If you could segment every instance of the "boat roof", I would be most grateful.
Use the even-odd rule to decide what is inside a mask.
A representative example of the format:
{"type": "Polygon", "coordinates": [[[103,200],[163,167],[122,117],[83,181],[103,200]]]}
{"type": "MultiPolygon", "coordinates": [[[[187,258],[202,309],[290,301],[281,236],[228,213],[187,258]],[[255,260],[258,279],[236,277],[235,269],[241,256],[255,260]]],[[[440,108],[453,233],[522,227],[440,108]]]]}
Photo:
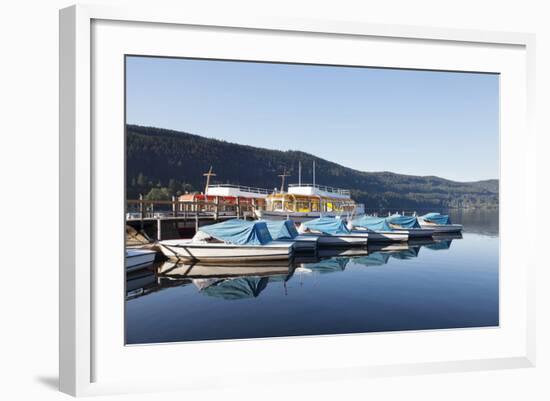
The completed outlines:
{"type": "Polygon", "coordinates": [[[344,220],[338,218],[326,217],[322,217],[320,218],[308,221],[302,223],[303,226],[311,230],[318,231],[324,234],[332,235],[345,234],[349,234],[350,230],[347,228],[344,220]]]}
{"type": "Polygon", "coordinates": [[[265,222],[261,221],[247,221],[239,219],[233,219],[220,223],[200,227],[199,232],[205,233],[216,239],[233,244],[242,245],[264,245],[273,241],[269,231],[265,222]]]}
{"type": "Polygon", "coordinates": [[[299,234],[297,230],[293,221],[289,220],[264,220],[271,236],[274,240],[283,239],[292,239],[296,238],[299,234]]]}
{"type": "Polygon", "coordinates": [[[289,184],[288,189],[288,193],[297,195],[314,196],[318,196],[341,199],[350,199],[350,191],[345,189],[331,187],[322,185],[312,184],[306,184],[302,183],[300,184],[289,184]]]}

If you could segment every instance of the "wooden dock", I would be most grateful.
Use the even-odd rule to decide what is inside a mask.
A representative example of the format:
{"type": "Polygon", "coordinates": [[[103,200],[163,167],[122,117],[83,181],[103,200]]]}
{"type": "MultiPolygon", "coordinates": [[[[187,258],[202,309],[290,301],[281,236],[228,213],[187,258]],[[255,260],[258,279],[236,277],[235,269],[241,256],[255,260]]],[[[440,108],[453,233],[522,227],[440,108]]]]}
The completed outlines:
{"type": "Polygon", "coordinates": [[[218,197],[215,202],[200,201],[186,202],[180,201],[175,197],[168,201],[146,200],[141,196],[138,200],[127,200],[126,213],[126,224],[138,231],[145,232],[151,239],[158,240],[182,238],[189,238],[193,236],[200,226],[212,224],[234,218],[255,219],[253,205],[239,199],[234,203],[226,203],[218,197]]]}

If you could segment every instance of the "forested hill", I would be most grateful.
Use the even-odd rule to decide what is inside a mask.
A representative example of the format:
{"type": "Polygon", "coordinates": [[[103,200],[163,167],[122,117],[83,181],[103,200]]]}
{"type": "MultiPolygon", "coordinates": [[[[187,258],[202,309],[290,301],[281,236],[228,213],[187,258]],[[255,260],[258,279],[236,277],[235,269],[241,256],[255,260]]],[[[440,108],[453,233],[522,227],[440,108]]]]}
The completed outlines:
{"type": "Polygon", "coordinates": [[[295,184],[298,180],[298,161],[302,163],[302,182],[311,182],[313,161],[316,161],[316,183],[324,185],[350,189],[353,199],[366,205],[367,209],[397,209],[418,210],[427,208],[440,209],[451,207],[498,207],[498,180],[491,180],[472,182],[456,182],[433,176],[416,176],[397,174],[389,172],[364,172],[345,167],[301,151],[279,151],[242,145],[186,133],[156,128],[127,125],[127,198],[132,199],[142,193],[150,199],[167,199],[173,194],[204,190],[205,180],[203,174],[212,165],[216,175],[210,183],[229,183],[271,189],[281,186],[279,175],[285,169],[292,176],[286,181],[295,184]]]}

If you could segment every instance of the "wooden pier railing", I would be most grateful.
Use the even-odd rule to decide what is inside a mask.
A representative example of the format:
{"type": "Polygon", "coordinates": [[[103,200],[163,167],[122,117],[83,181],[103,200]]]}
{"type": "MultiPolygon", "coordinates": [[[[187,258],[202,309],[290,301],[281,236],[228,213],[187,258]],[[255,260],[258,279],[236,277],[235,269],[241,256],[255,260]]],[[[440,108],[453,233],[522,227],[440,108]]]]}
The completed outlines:
{"type": "Polygon", "coordinates": [[[140,196],[140,199],[126,199],[126,223],[143,230],[146,225],[156,224],[156,239],[162,239],[167,228],[172,226],[167,222],[179,222],[179,226],[192,226],[196,231],[200,225],[213,223],[233,218],[254,219],[254,205],[247,200],[238,198],[233,202],[226,202],[222,199],[218,198],[214,201],[205,201],[201,200],[189,201],[180,201],[175,196],[170,200],[148,200],[140,196]]]}
{"type": "Polygon", "coordinates": [[[175,196],[170,200],[147,200],[142,197],[139,199],[128,199],[126,210],[128,220],[139,219],[176,218],[177,217],[188,218],[198,216],[207,216],[216,219],[222,216],[241,217],[245,217],[248,215],[253,215],[254,209],[254,205],[247,200],[238,198],[235,202],[226,202],[219,198],[214,201],[180,201],[175,196]]]}

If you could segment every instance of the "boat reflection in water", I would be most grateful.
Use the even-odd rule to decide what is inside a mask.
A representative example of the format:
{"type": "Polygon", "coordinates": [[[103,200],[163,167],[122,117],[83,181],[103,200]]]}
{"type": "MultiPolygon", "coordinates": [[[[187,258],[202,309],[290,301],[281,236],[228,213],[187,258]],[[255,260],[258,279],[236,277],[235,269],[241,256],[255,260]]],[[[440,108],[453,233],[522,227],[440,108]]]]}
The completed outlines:
{"type": "Polygon", "coordinates": [[[325,274],[344,271],[350,262],[355,266],[381,266],[387,264],[390,258],[405,260],[417,258],[422,247],[432,250],[444,250],[449,249],[454,237],[445,236],[430,240],[417,241],[412,244],[404,243],[383,244],[357,248],[322,248],[314,252],[296,255],[291,261],[276,261],[249,263],[242,266],[226,264],[179,263],[172,260],[161,263],[144,270],[127,274],[126,291],[127,299],[131,299],[149,294],[164,289],[178,286],[193,285],[199,294],[226,300],[232,300],[258,297],[272,281],[285,283],[291,279],[295,273],[325,274]]]}
{"type": "Polygon", "coordinates": [[[434,238],[417,238],[402,241],[341,248],[318,247],[317,252],[297,252],[287,260],[228,265],[221,263],[164,262],[127,274],[125,316],[126,344],[135,344],[295,336],[384,332],[411,330],[493,327],[499,326],[499,233],[471,232],[465,229],[461,235],[434,234],[434,238]]]}

